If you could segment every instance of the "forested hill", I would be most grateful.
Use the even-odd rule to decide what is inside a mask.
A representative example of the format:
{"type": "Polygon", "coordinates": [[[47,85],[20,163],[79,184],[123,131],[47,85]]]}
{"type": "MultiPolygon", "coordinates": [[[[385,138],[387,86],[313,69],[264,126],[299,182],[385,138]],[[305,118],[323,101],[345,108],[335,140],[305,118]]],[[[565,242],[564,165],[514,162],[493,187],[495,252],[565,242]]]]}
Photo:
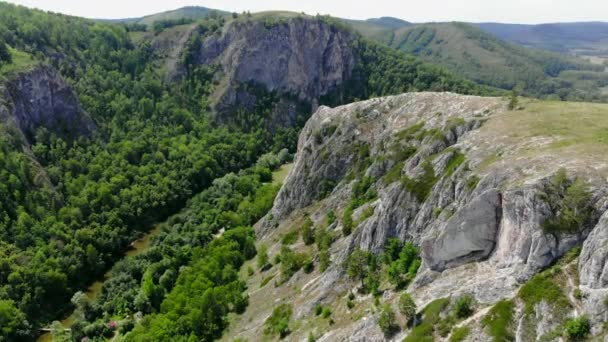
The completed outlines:
{"type": "MultiPolygon", "coordinates": [[[[119,317],[125,333],[133,327],[133,314],[151,315],[177,306],[194,285],[204,283],[209,293],[203,300],[225,304],[209,307],[209,312],[192,311],[192,315],[204,315],[210,326],[196,326],[195,316],[181,320],[179,334],[200,339],[221,334],[226,314],[246,306],[237,274],[227,272],[219,280],[215,272],[230,264],[233,270],[252,254],[250,225],[266,211],[277,189],[265,186],[271,170],[286,158],[270,157],[257,161],[266,152],[277,153],[285,148],[294,153],[297,133],[316,104],[341,104],[351,100],[414,90],[446,90],[467,93],[495,92],[435,66],[364,40],[328,18],[214,17],[189,25],[169,21],[148,33],[139,25],[103,23],[0,3],[0,87],[15,96],[2,95],[0,125],[0,310],[1,334],[5,340],[34,340],[40,328],[64,316],[76,305],[79,314],[70,339],[95,338],[108,333],[108,317],[119,317]],[[294,113],[302,119],[289,122],[272,131],[265,130],[279,103],[293,103],[293,88],[274,87],[257,79],[225,78],[242,65],[216,63],[218,59],[204,60],[206,43],[217,39],[233,44],[226,36],[233,32],[299,32],[308,24],[328,34],[348,38],[341,55],[352,56],[350,69],[339,82],[330,82],[321,92],[313,92],[294,113]],[[98,302],[84,304],[75,294],[110,269],[137,235],[186,206],[187,210],[168,223],[159,242],[149,253],[114,271],[98,302]],[[28,106],[19,107],[18,94],[31,86],[43,88],[65,85],[65,92],[54,94],[70,106],[34,111],[28,106]],[[226,110],[248,120],[219,120],[213,105],[227,84],[245,95],[226,110]],[[167,61],[158,39],[173,33],[185,39],[168,44],[179,48],[168,52],[181,71],[176,78],[168,77],[167,61]],[[70,128],[59,115],[68,110],[86,124],[70,128]],[[225,234],[224,238],[206,247],[220,228],[246,227],[225,234]],[[214,259],[218,268],[204,272],[179,272],[186,266],[196,270],[206,265],[214,259]],[[18,118],[40,123],[24,134],[18,118]],[[36,115],[50,115],[57,126],[49,127],[36,115]],[[75,101],[65,102],[72,93],[75,101]],[[219,253],[229,259],[216,259],[219,253]]],[[[305,49],[298,37],[290,42],[292,50],[305,49]]],[[[259,64],[262,72],[275,64],[259,64]]],[[[41,99],[39,109],[47,108],[41,99]]]]}
{"type": "MultiPolygon", "coordinates": [[[[586,23],[533,25],[473,24],[455,22],[416,24],[392,17],[382,17],[365,20],[337,19],[364,37],[403,52],[415,55],[423,60],[446,68],[482,84],[509,90],[514,88],[528,96],[543,98],[582,101],[607,101],[605,88],[608,84],[608,75],[604,71],[605,67],[600,65],[607,50],[607,32],[605,23],[586,23]],[[575,54],[595,58],[595,65],[585,59],[574,56],[575,54]]],[[[126,19],[122,21],[160,32],[164,27],[193,22],[198,19],[213,17],[233,18],[247,15],[214,10],[202,7],[186,7],[169,11],[138,19],[126,19]]],[[[302,16],[296,13],[279,11],[253,14],[257,18],[270,17],[271,21],[302,16]]]]}
{"type": "Polygon", "coordinates": [[[354,25],[363,35],[401,51],[415,55],[428,62],[444,66],[480,83],[504,89],[518,88],[529,96],[567,100],[606,101],[605,94],[600,90],[608,84],[608,74],[604,73],[604,66],[594,65],[580,58],[548,51],[525,47],[504,41],[470,24],[453,22],[449,23],[418,24],[399,27],[383,34],[359,24],[354,25]]]}

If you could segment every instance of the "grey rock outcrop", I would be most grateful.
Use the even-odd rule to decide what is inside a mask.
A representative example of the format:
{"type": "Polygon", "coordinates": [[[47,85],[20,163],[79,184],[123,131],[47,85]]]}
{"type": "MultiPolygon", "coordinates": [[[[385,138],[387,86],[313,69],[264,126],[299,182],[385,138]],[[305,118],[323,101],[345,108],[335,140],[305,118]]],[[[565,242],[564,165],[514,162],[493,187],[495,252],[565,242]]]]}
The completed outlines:
{"type": "Polygon", "coordinates": [[[605,213],[584,243],[579,262],[580,281],[582,285],[592,289],[604,288],[608,287],[608,213],[605,213]]]}
{"type": "Polygon", "coordinates": [[[488,257],[495,247],[496,237],[501,219],[502,211],[501,195],[498,191],[493,189],[486,192],[477,197],[457,212],[446,224],[443,230],[438,237],[422,241],[422,257],[430,269],[437,271],[474,261],[482,260],[488,257]]]}
{"type": "Polygon", "coordinates": [[[82,136],[88,136],[95,130],[95,125],[92,119],[82,109],[75,94],[62,78],[57,71],[48,66],[40,65],[31,70],[14,75],[3,85],[4,89],[1,96],[3,100],[0,104],[0,121],[15,125],[22,133],[29,143],[33,142],[37,128],[44,127],[50,131],[64,138],[69,140],[82,136]]]}
{"type": "Polygon", "coordinates": [[[355,64],[355,57],[350,44],[355,37],[352,33],[337,28],[323,21],[309,18],[292,18],[269,24],[261,20],[236,20],[203,40],[196,57],[196,64],[207,65],[218,65],[220,69],[220,85],[214,97],[218,99],[214,106],[218,113],[218,120],[229,121],[236,110],[240,108],[251,110],[255,107],[258,97],[257,90],[252,88],[261,87],[262,92],[282,94],[280,102],[274,104],[275,108],[269,121],[275,126],[290,126],[295,124],[296,114],[308,114],[315,110],[320,97],[328,93],[343,83],[350,77],[355,64]],[[298,106],[309,106],[308,113],[298,113],[298,106]]]}
{"type": "MultiPolygon", "coordinates": [[[[307,285],[296,294],[301,318],[317,303],[330,301],[349,287],[344,267],[350,253],[359,248],[381,255],[388,240],[394,237],[421,246],[422,265],[417,276],[407,289],[420,309],[436,299],[471,294],[482,309],[473,316],[471,340],[488,340],[486,327],[480,322],[497,300],[512,299],[516,306],[513,325],[519,340],[526,341],[550,335],[569,318],[587,314],[591,319],[594,334],[600,336],[603,322],[608,319],[608,307],[604,303],[608,294],[608,213],[597,222],[597,214],[606,211],[606,178],[592,172],[600,166],[558,160],[548,165],[531,165],[529,148],[539,141],[517,141],[518,146],[506,151],[514,156],[506,163],[489,164],[486,159],[499,159],[489,151],[498,139],[488,127],[511,113],[504,113],[505,102],[498,98],[485,98],[444,93],[411,93],[365,101],[335,108],[320,107],[306,124],[300,136],[294,166],[275,200],[271,213],[256,225],[258,236],[266,243],[280,240],[281,235],[296,228],[292,223],[307,215],[318,225],[323,225],[325,215],[331,210],[338,218],[328,229],[336,241],[329,247],[331,266],[313,279],[299,280],[307,285]],[[577,166],[568,168],[568,176],[585,178],[594,214],[590,220],[572,230],[548,231],[545,222],[558,216],[565,193],[555,190],[554,175],[563,164],[577,166]],[[571,304],[554,311],[554,303],[542,301],[534,305],[533,315],[524,310],[526,304],[519,294],[521,287],[535,275],[553,265],[568,252],[568,265],[561,264],[550,272],[553,281],[571,304]],[[342,215],[355,202],[357,208],[352,212],[353,230],[347,237],[342,234],[342,215]],[[579,274],[572,272],[573,248],[583,243],[579,264],[579,274]]],[[[373,323],[378,313],[366,312],[366,318],[329,331],[322,339],[329,340],[385,339],[373,323]]],[[[383,288],[383,300],[395,305],[401,292],[383,288]]]]}

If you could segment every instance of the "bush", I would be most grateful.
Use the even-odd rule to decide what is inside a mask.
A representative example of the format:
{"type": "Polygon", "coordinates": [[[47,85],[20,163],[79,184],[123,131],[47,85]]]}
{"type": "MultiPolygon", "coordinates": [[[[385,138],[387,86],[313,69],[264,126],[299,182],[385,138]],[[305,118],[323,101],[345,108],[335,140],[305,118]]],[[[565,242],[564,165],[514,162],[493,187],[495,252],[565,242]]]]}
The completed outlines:
{"type": "Polygon", "coordinates": [[[326,318],[330,317],[332,313],[330,308],[328,307],[324,307],[322,310],[321,317],[326,318]]]}
{"type": "Polygon", "coordinates": [[[408,293],[404,293],[400,296],[399,303],[399,309],[400,311],[405,317],[408,322],[412,320],[415,317],[416,313],[416,304],[408,293]]]}
{"type": "Polygon", "coordinates": [[[8,47],[4,42],[0,42],[0,66],[3,64],[10,64],[12,61],[12,56],[8,47]]]}
{"type": "Polygon", "coordinates": [[[315,235],[313,225],[314,227],[314,224],[310,218],[311,217],[307,217],[304,222],[301,229],[302,231],[302,237],[304,242],[306,246],[313,244],[315,240],[315,235]]]}
{"type": "Polygon", "coordinates": [[[378,324],[383,333],[387,336],[392,335],[398,328],[396,323],[396,319],[395,314],[390,305],[386,304],[383,308],[378,319],[378,324]]]}
{"type": "Polygon", "coordinates": [[[265,326],[264,333],[268,335],[277,335],[281,338],[285,337],[290,333],[289,326],[289,322],[293,313],[291,305],[287,304],[281,304],[273,310],[273,312],[269,318],[265,322],[265,326]]]}
{"type": "Polygon", "coordinates": [[[456,318],[462,319],[470,316],[473,312],[473,305],[474,299],[469,295],[463,295],[457,299],[454,305],[453,312],[456,318]]]}
{"type": "Polygon", "coordinates": [[[566,337],[571,341],[579,341],[584,339],[590,332],[590,324],[589,319],[585,316],[581,316],[576,318],[575,318],[568,321],[564,324],[564,328],[566,337]]]}
{"type": "Polygon", "coordinates": [[[266,245],[262,244],[258,249],[257,264],[258,268],[263,270],[267,268],[269,265],[269,258],[267,253],[267,249],[266,245]]]}
{"type": "Polygon", "coordinates": [[[305,265],[308,258],[307,254],[293,252],[289,247],[283,246],[280,253],[281,273],[281,282],[285,282],[288,280],[298,271],[305,265]]]}
{"type": "MultiPolygon", "coordinates": [[[[395,284],[397,288],[403,288],[408,285],[410,281],[414,279],[421,264],[421,260],[419,256],[419,249],[412,244],[408,242],[400,249],[398,258],[390,263],[388,270],[388,276],[391,283],[395,284]]],[[[393,254],[395,251],[391,249],[390,253],[393,254]]],[[[394,259],[394,255],[389,257],[394,259]]]]}
{"type": "Polygon", "coordinates": [[[294,244],[298,240],[300,232],[299,230],[295,230],[285,234],[282,239],[281,242],[283,245],[288,246],[294,244]]]}
{"type": "Polygon", "coordinates": [[[321,315],[321,314],[323,310],[323,306],[320,304],[316,304],[314,308],[315,314],[317,316],[321,315]]]}
{"type": "Polygon", "coordinates": [[[342,228],[343,234],[345,237],[350,235],[352,231],[353,226],[352,213],[353,211],[352,206],[348,205],[345,209],[343,214],[342,221],[342,228]]]}

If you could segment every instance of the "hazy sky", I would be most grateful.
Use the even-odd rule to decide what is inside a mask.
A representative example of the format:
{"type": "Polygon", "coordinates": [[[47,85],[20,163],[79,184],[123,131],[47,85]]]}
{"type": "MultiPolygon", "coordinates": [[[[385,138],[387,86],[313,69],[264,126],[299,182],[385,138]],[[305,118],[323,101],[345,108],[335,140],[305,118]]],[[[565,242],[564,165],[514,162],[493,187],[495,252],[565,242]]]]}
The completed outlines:
{"type": "Polygon", "coordinates": [[[384,16],[392,16],[415,22],[440,21],[449,21],[531,23],[575,21],[608,21],[608,0],[602,0],[401,0],[343,1],[321,0],[196,0],[74,0],[14,0],[10,2],[52,11],[93,18],[114,18],[137,17],[190,5],[194,5],[239,12],[247,10],[253,12],[267,10],[288,10],[313,14],[318,13],[347,18],[360,19],[384,16]]]}

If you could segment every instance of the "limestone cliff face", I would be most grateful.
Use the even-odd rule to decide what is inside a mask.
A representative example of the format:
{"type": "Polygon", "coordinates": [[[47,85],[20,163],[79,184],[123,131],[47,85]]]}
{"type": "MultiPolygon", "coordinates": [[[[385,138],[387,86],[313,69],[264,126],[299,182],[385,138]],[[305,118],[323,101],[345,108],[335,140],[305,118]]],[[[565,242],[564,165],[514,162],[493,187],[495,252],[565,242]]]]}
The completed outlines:
{"type": "Polygon", "coordinates": [[[353,34],[338,29],[320,20],[300,18],[293,18],[270,24],[260,20],[237,20],[226,25],[223,29],[204,39],[196,55],[196,64],[207,65],[218,65],[220,69],[220,85],[215,95],[217,99],[215,106],[221,120],[229,120],[238,108],[253,109],[262,92],[282,95],[281,101],[275,105],[270,122],[274,125],[289,126],[295,123],[298,105],[312,106],[312,112],[316,108],[319,98],[341,84],[350,77],[354,64],[354,56],[350,44],[354,38],[353,34]]]}
{"type": "MultiPolygon", "coordinates": [[[[342,219],[327,227],[338,238],[330,248],[332,263],[329,269],[301,282],[305,285],[292,300],[298,307],[296,317],[304,317],[316,303],[342,299],[335,297],[352,286],[345,282],[344,262],[354,249],[359,248],[380,254],[389,238],[411,241],[421,247],[422,266],[408,290],[421,308],[435,299],[467,293],[487,307],[501,299],[515,297],[522,284],[549,267],[577,245],[583,245],[578,267],[579,279],[568,278],[570,288],[579,281],[585,298],[578,304],[573,302],[571,316],[589,314],[595,327],[601,327],[608,313],[604,300],[608,293],[608,274],[606,213],[607,187],[606,178],[593,172],[601,165],[575,164],[572,159],[554,160],[529,166],[530,153],[524,155],[518,146],[504,152],[511,155],[508,162],[488,163],[489,151],[502,140],[485,126],[507,113],[504,99],[464,96],[448,93],[411,93],[356,103],[336,108],[320,107],[308,122],[301,133],[294,165],[276,199],[270,214],[257,225],[258,234],[267,244],[277,240],[276,230],[285,232],[304,213],[317,222],[323,222],[326,212],[333,211],[339,217],[356,196],[364,198],[353,212],[354,229],[350,236],[342,236],[342,219]],[[542,227],[545,222],[559,214],[549,198],[551,179],[561,165],[576,165],[568,169],[570,177],[579,176],[589,181],[593,215],[578,232],[549,233],[542,227]],[[368,179],[364,195],[360,194],[362,179],[368,179]]],[[[384,340],[376,325],[365,319],[331,331],[320,340],[384,340]]],[[[546,317],[534,323],[535,337],[549,333],[558,326],[549,302],[535,305],[537,317],[546,317]]],[[[481,324],[468,340],[489,340],[481,324]]],[[[531,340],[529,322],[518,334],[519,341],[531,340]]],[[[516,320],[524,320],[523,308],[517,307],[516,320]]],[[[569,263],[567,273],[576,272],[576,264],[569,263]]],[[[482,312],[469,324],[479,324],[482,312]]],[[[399,294],[384,293],[386,301],[399,294]]],[[[538,141],[519,141],[522,147],[538,141]]],[[[296,286],[296,279],[288,285],[296,286]]]]}
{"type": "Polygon", "coordinates": [[[48,66],[40,65],[31,70],[12,75],[8,81],[0,87],[0,121],[16,126],[29,143],[33,142],[37,128],[44,127],[62,137],[72,139],[82,136],[89,136],[95,128],[93,120],[83,111],[74,93],[61,77],[57,71],[48,66]]]}

